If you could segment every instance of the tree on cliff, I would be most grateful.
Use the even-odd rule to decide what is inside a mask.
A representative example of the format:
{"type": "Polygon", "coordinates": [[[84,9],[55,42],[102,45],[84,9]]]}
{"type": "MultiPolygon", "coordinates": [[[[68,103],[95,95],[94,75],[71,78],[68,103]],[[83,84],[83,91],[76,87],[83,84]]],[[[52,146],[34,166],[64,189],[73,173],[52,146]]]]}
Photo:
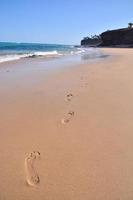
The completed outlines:
{"type": "Polygon", "coordinates": [[[128,28],[133,28],[133,23],[128,23],[128,28]]]}

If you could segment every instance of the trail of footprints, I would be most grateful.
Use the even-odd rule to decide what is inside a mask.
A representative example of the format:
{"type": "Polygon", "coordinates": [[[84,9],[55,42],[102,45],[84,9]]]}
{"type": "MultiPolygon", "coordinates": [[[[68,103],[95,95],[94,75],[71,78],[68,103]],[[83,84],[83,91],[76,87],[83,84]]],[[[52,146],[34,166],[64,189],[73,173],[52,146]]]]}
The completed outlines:
{"type": "MultiPolygon", "coordinates": [[[[70,122],[70,121],[74,116],[75,112],[74,114],[74,111],[69,111],[61,121],[62,124],[66,124],[70,122]]],[[[71,102],[74,96],[72,93],[68,93],[66,96],[66,101],[71,102]]],[[[86,78],[86,76],[81,76],[81,80],[87,79],[86,78]]],[[[85,83],[84,87],[87,87],[88,85],[88,83],[85,83]]]]}
{"type": "MultiPolygon", "coordinates": [[[[29,186],[35,186],[39,184],[40,182],[40,178],[37,171],[36,172],[35,164],[40,158],[40,152],[36,151],[34,151],[30,153],[25,157],[25,169],[26,177],[26,181],[29,186]]],[[[68,112],[61,121],[62,124],[66,124],[70,122],[70,121],[74,116],[75,112],[71,110],[71,111],[68,112]]],[[[66,101],[70,102],[72,99],[74,95],[71,93],[70,93],[66,95],[66,101]]]]}
{"type": "MultiPolygon", "coordinates": [[[[63,119],[61,119],[61,123],[64,124],[66,124],[70,122],[70,121],[74,116],[74,111],[70,110],[72,111],[70,111],[65,115],[63,119]]],[[[74,94],[70,93],[66,95],[66,99],[69,103],[72,99],[73,97],[73,95],[74,94]]]]}
{"type": "MultiPolygon", "coordinates": [[[[40,158],[40,152],[36,151],[34,151],[32,152],[27,155],[26,154],[25,161],[25,167],[26,181],[29,186],[35,186],[39,184],[40,182],[40,178],[37,171],[36,170],[35,164],[40,158]]],[[[61,121],[62,125],[63,124],[69,123],[71,119],[74,115],[74,111],[69,111],[61,121]]],[[[67,101],[71,101],[73,97],[73,94],[70,93],[66,95],[66,99],[67,101]]]]}

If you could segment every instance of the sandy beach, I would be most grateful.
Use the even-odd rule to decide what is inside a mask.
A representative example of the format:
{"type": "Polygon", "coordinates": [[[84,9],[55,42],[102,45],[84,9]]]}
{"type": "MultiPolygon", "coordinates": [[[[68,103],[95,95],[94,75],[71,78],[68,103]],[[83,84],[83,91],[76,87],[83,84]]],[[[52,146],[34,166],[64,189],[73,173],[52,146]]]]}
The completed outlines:
{"type": "Polygon", "coordinates": [[[107,48],[100,51],[113,56],[108,58],[86,64],[76,64],[71,66],[50,70],[43,68],[43,61],[39,66],[34,60],[32,67],[29,62],[29,68],[23,67],[22,61],[17,61],[4,64],[0,64],[0,169],[0,200],[102,200],[133,200],[133,49],[115,49],[107,48]],[[25,160],[26,156],[34,155],[33,151],[40,151],[40,159],[35,159],[34,168],[39,178],[40,182],[31,187],[26,183],[25,160]]]}

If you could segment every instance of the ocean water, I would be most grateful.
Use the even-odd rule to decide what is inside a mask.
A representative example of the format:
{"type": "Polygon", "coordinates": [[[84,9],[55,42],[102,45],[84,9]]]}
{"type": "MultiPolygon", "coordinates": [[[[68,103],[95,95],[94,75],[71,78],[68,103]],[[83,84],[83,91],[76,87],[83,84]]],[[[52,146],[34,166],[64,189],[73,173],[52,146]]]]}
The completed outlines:
{"type": "Polygon", "coordinates": [[[99,57],[101,56],[101,54],[100,52],[95,50],[92,48],[86,48],[78,47],[70,45],[49,44],[30,43],[14,43],[4,42],[0,42],[0,63],[10,61],[17,60],[25,58],[33,58],[37,57],[48,58],[52,58],[73,55],[80,55],[84,58],[87,59],[99,57]]]}

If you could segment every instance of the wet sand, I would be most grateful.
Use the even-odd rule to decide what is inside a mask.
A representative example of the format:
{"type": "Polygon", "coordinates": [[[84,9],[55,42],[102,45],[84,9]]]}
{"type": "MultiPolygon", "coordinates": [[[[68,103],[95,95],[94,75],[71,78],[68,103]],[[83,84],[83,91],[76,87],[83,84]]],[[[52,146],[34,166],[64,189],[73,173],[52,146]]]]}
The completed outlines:
{"type": "Polygon", "coordinates": [[[114,55],[113,57],[94,63],[82,64],[51,70],[43,69],[43,62],[41,67],[29,67],[29,69],[23,68],[17,62],[0,66],[0,170],[0,200],[44,200],[89,200],[133,200],[133,49],[102,49],[105,53],[114,55]],[[30,155],[33,151],[40,152],[40,160],[36,160],[33,166],[40,180],[34,186],[30,186],[26,183],[25,164],[25,158],[27,154],[30,155]]]}

